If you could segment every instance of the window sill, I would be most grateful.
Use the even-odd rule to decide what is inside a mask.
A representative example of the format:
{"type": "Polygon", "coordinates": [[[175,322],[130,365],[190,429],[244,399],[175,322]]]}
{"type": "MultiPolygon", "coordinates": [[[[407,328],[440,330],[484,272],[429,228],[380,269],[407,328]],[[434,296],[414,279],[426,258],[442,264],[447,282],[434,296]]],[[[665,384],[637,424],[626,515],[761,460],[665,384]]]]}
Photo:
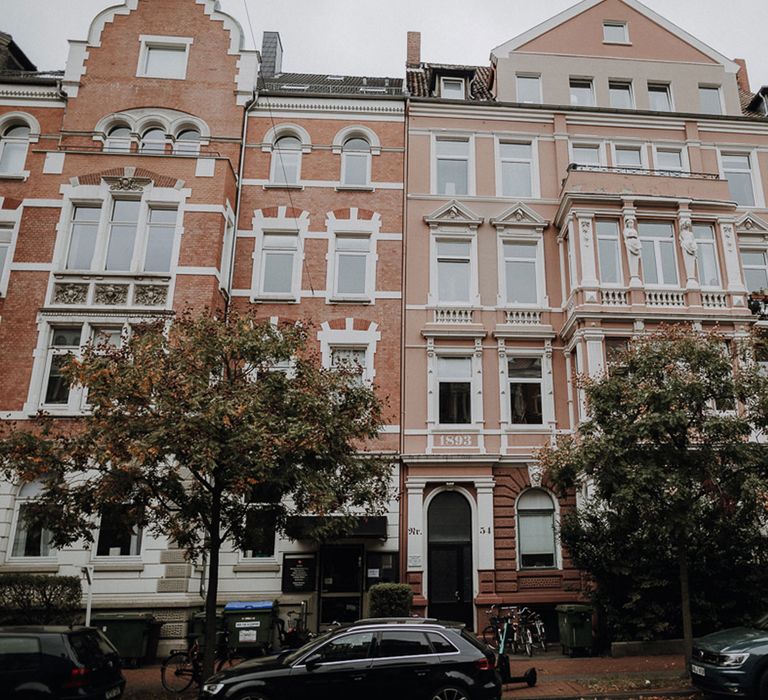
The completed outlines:
{"type": "Polygon", "coordinates": [[[12,180],[23,181],[27,179],[29,175],[29,172],[22,172],[20,173],[0,173],[0,179],[5,180],[12,180]]]}
{"type": "Polygon", "coordinates": [[[263,190],[305,190],[304,186],[299,184],[281,183],[271,183],[263,185],[263,190]]]}
{"type": "Polygon", "coordinates": [[[344,304],[348,303],[357,304],[371,304],[373,300],[369,297],[352,297],[334,296],[328,298],[328,303],[333,304],[344,304]]]}
{"type": "Polygon", "coordinates": [[[40,562],[12,561],[0,566],[0,573],[58,573],[59,569],[59,562],[48,562],[44,563],[40,562]]]}
{"type": "Polygon", "coordinates": [[[289,303],[294,304],[299,303],[299,299],[293,295],[289,296],[279,295],[271,296],[261,294],[263,295],[256,295],[251,297],[251,301],[254,303],[282,303],[287,304],[289,303]]]}
{"type": "Polygon", "coordinates": [[[275,562],[267,561],[262,562],[242,562],[233,566],[233,570],[235,573],[244,572],[265,572],[272,573],[280,571],[280,564],[275,562]]]}
{"type": "Polygon", "coordinates": [[[470,424],[439,424],[429,432],[433,434],[444,433],[448,432],[453,433],[473,433],[478,434],[482,431],[480,427],[473,426],[470,424]]]}
{"type": "Polygon", "coordinates": [[[132,561],[120,562],[122,561],[93,561],[94,571],[144,571],[144,565],[142,562],[132,561]]]}
{"type": "Polygon", "coordinates": [[[633,45],[632,42],[620,41],[610,41],[604,40],[602,43],[605,45],[631,46],[633,45]]]}
{"type": "Polygon", "coordinates": [[[352,191],[371,192],[375,192],[375,187],[368,185],[339,185],[335,187],[335,191],[352,191]]]}
{"type": "Polygon", "coordinates": [[[545,424],[510,424],[505,429],[505,434],[528,434],[549,433],[550,431],[549,427],[545,424]]]}
{"type": "Polygon", "coordinates": [[[53,272],[55,278],[70,277],[76,277],[84,279],[92,279],[101,280],[107,278],[134,279],[150,279],[160,281],[170,281],[173,273],[167,272],[120,271],[84,270],[66,270],[58,270],[53,272]]]}

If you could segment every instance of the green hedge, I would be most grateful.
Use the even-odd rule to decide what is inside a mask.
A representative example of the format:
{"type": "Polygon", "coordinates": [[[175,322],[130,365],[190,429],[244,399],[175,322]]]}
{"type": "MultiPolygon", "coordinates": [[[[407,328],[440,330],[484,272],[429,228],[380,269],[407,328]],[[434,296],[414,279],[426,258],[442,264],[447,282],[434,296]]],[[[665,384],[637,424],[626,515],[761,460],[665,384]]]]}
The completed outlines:
{"type": "Polygon", "coordinates": [[[411,587],[406,584],[384,583],[370,586],[370,617],[406,617],[410,615],[413,595],[411,587]]]}
{"type": "Polygon", "coordinates": [[[81,582],[79,577],[71,576],[20,574],[0,574],[0,625],[47,624],[71,624],[81,611],[81,582]]]}

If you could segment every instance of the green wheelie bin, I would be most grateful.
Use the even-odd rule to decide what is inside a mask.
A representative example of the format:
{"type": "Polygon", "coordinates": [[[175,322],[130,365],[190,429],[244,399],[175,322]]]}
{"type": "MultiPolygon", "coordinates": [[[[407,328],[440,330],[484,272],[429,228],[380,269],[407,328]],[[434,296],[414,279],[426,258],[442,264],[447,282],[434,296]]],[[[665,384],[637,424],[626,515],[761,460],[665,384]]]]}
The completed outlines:
{"type": "Polygon", "coordinates": [[[246,656],[254,656],[266,654],[271,650],[273,642],[274,626],[274,620],[277,614],[278,606],[277,601],[254,601],[250,602],[231,602],[226,604],[224,610],[224,619],[228,637],[228,645],[230,649],[246,656]]]}
{"type": "Polygon", "coordinates": [[[118,651],[124,663],[128,666],[138,667],[141,662],[146,660],[153,661],[156,656],[161,623],[157,620],[152,613],[144,612],[123,612],[119,613],[97,613],[92,615],[91,620],[92,625],[102,630],[118,651]]]}
{"type": "Polygon", "coordinates": [[[593,646],[592,629],[592,618],[593,610],[591,606],[580,604],[565,604],[557,606],[560,641],[562,652],[572,657],[577,653],[591,655],[593,646]]]}

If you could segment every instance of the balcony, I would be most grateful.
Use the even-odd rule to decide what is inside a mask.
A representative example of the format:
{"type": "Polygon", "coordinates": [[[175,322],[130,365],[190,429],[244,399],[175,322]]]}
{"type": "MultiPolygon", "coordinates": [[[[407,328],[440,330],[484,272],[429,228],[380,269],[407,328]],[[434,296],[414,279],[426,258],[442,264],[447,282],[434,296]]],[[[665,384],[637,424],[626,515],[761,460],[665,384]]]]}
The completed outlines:
{"type": "Polygon", "coordinates": [[[562,186],[561,199],[569,195],[584,194],[610,194],[624,196],[647,196],[671,198],[732,201],[727,180],[720,178],[718,174],[635,168],[570,164],[562,186]]]}
{"type": "Polygon", "coordinates": [[[169,303],[170,275],[145,273],[140,275],[113,273],[75,273],[62,271],[54,273],[54,280],[49,301],[49,307],[84,308],[100,308],[104,309],[127,308],[138,310],[154,311],[166,309],[169,303]]]}

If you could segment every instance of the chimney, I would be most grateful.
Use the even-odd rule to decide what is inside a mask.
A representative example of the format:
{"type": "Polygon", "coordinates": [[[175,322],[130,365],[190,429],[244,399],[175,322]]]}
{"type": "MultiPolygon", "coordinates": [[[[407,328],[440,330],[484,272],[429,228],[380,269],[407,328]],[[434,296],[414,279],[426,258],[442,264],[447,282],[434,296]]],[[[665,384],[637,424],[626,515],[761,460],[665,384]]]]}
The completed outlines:
{"type": "Polygon", "coordinates": [[[739,69],[736,76],[738,87],[743,91],[751,94],[752,93],[749,80],[746,63],[744,59],[737,58],[733,61],[739,65],[739,69]]]}
{"type": "Polygon", "coordinates": [[[261,53],[261,74],[263,78],[269,79],[282,72],[282,62],[283,50],[279,33],[277,32],[266,31],[263,33],[261,53]]]}
{"type": "Polygon", "coordinates": [[[407,59],[406,63],[407,67],[418,67],[421,62],[421,32],[409,31],[407,34],[407,59]]]}

